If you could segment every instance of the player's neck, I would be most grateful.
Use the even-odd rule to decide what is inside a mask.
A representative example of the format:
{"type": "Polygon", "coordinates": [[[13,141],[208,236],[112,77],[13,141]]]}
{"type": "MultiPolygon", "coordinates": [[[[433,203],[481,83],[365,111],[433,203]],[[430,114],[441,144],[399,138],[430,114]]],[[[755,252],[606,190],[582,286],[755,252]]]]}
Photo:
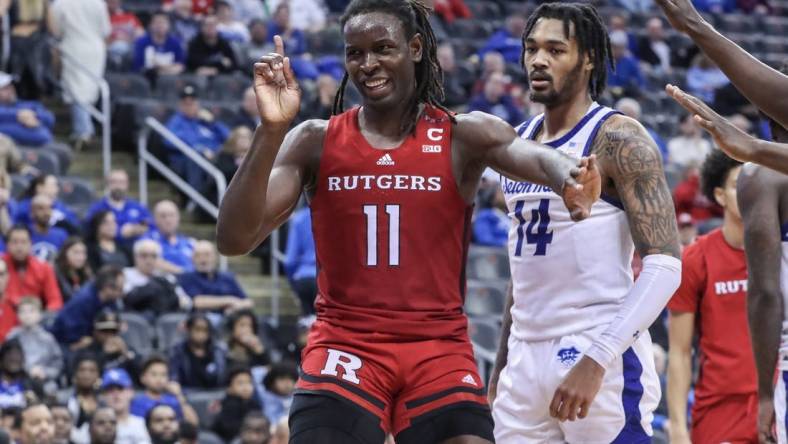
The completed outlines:
{"type": "Polygon", "coordinates": [[[592,102],[591,97],[584,90],[583,93],[564,103],[550,107],[545,110],[542,137],[546,140],[553,140],[561,136],[572,129],[585,115],[592,102]]]}
{"type": "Polygon", "coordinates": [[[744,242],[743,237],[744,233],[743,222],[739,219],[730,215],[726,215],[724,218],[721,230],[724,238],[727,244],[736,249],[744,249],[744,242]]]}
{"type": "Polygon", "coordinates": [[[404,136],[402,121],[406,117],[408,104],[407,100],[394,106],[384,109],[378,107],[367,105],[362,106],[358,114],[359,126],[363,131],[370,132],[387,138],[400,139],[404,136]]]}

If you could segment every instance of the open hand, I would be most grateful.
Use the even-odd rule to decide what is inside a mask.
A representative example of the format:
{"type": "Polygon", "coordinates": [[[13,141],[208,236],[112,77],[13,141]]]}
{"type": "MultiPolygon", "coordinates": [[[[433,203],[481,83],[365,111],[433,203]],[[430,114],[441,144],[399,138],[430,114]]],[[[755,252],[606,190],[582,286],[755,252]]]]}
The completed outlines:
{"type": "Polygon", "coordinates": [[[590,216],[592,204],[601,196],[601,177],[597,166],[595,154],[590,156],[582,158],[579,166],[572,174],[570,178],[566,180],[562,194],[564,202],[573,220],[578,221],[582,220],[590,216]]]}
{"type": "Polygon", "coordinates": [[[263,125],[273,125],[286,126],[290,124],[299,111],[301,92],[290,63],[290,59],[284,56],[283,39],[278,35],[274,37],[275,52],[261,57],[260,61],[254,64],[254,89],[256,96],[258,109],[263,125]]]}
{"type": "Polygon", "coordinates": [[[694,116],[695,121],[704,129],[710,133],[718,147],[730,157],[743,162],[752,161],[756,144],[755,138],[739,129],[726,119],[718,114],[702,101],[673,85],[667,85],[666,90],[669,95],[694,116]]]}
{"type": "Polygon", "coordinates": [[[560,421],[582,419],[586,417],[590,406],[601,387],[605,373],[604,369],[591,358],[584,356],[570,371],[564,380],[556,390],[549,408],[550,415],[560,421]]]}
{"type": "Polygon", "coordinates": [[[656,0],[656,2],[664,12],[672,27],[681,32],[687,34],[692,26],[696,26],[704,21],[703,17],[699,13],[690,0],[656,0]]]}

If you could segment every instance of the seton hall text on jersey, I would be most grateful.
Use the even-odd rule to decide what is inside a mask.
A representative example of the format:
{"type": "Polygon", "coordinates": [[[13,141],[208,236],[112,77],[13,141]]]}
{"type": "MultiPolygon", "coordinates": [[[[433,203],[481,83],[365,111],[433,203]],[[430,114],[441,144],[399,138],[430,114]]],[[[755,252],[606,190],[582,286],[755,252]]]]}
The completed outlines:
{"type": "Polygon", "coordinates": [[[509,180],[508,178],[502,177],[503,181],[502,186],[504,194],[519,194],[552,192],[551,187],[527,182],[520,182],[509,180]]]}
{"type": "Polygon", "coordinates": [[[329,176],[327,179],[328,187],[328,191],[339,191],[360,189],[367,190],[376,189],[387,190],[391,189],[396,190],[437,191],[441,191],[441,177],[437,176],[429,177],[405,175],[353,175],[349,176],[329,176]]]}

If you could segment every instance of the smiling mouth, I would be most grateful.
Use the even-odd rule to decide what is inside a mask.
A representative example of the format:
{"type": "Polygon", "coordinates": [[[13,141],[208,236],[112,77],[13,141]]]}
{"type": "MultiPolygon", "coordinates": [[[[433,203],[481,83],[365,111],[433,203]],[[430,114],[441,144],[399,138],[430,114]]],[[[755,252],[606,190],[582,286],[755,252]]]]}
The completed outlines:
{"type": "Polygon", "coordinates": [[[373,91],[381,89],[390,82],[386,79],[372,79],[364,82],[363,83],[365,87],[366,88],[373,91]]]}

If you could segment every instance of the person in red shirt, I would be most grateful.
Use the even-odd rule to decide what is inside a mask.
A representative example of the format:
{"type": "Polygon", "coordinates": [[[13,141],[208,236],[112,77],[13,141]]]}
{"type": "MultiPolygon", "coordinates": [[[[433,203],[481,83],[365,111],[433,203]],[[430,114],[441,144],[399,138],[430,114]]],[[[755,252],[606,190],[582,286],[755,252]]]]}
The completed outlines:
{"type": "Polygon", "coordinates": [[[755,363],[751,346],[747,320],[747,270],[743,240],[744,229],[736,198],[736,184],[742,164],[716,149],[706,159],[701,171],[703,192],[709,199],[717,202],[724,209],[723,226],[707,234],[685,249],[683,256],[682,283],[669,303],[669,360],[667,394],[670,419],[671,443],[713,443],[758,443],[756,422],[758,405],[755,363]],[[696,333],[698,337],[699,375],[695,384],[695,403],[692,408],[691,433],[687,429],[687,399],[692,380],[692,343],[696,333]]]}
{"type": "Polygon", "coordinates": [[[108,11],[110,16],[111,32],[107,40],[108,50],[113,56],[124,57],[132,51],[134,41],[145,33],[145,30],[138,18],[133,14],[122,9],[121,0],[107,0],[108,11]]]}
{"type": "Polygon", "coordinates": [[[22,297],[29,296],[40,298],[44,307],[49,311],[59,310],[63,305],[62,297],[53,268],[47,263],[38,259],[31,254],[32,248],[31,234],[27,227],[20,225],[15,225],[8,230],[7,237],[7,252],[3,255],[3,259],[8,268],[8,281],[5,291],[5,298],[12,304],[16,306],[22,297]]]}
{"type": "Polygon", "coordinates": [[[4,261],[0,261],[0,344],[4,341],[6,336],[14,327],[18,325],[18,320],[16,314],[15,306],[11,303],[6,295],[5,290],[8,280],[8,270],[4,261]]]}

